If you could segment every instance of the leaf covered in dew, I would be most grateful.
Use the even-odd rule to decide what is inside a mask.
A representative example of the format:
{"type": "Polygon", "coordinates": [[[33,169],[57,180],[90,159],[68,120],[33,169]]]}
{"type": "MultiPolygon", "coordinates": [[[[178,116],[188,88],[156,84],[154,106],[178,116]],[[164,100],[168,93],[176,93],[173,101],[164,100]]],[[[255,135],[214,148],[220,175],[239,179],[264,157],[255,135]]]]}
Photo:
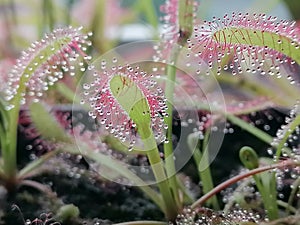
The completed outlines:
{"type": "Polygon", "coordinates": [[[145,72],[138,66],[134,67],[127,65],[125,66],[115,61],[111,67],[106,67],[93,71],[93,76],[90,83],[84,83],[82,95],[83,99],[82,103],[87,103],[90,107],[89,116],[96,120],[113,136],[121,141],[125,146],[128,140],[130,150],[136,144],[140,144],[136,142],[138,138],[146,139],[153,132],[157,140],[162,141],[165,139],[164,134],[166,127],[162,116],[166,116],[166,100],[163,94],[163,90],[158,86],[156,81],[152,79],[152,75],[145,72]],[[112,68],[119,68],[117,70],[112,68]],[[137,134],[139,135],[137,139],[137,134]]]}
{"type": "Polygon", "coordinates": [[[148,137],[151,133],[150,128],[151,125],[150,108],[148,103],[142,92],[134,82],[134,81],[125,76],[119,75],[115,75],[110,81],[110,89],[112,93],[116,100],[120,105],[127,113],[137,128],[139,133],[144,136],[148,137]]]}
{"type": "Polygon", "coordinates": [[[5,91],[6,98],[11,104],[9,108],[14,108],[20,101],[23,105],[28,97],[38,100],[48,88],[63,77],[65,73],[72,75],[74,75],[75,66],[71,63],[77,60],[81,54],[86,59],[90,58],[85,55],[86,46],[90,45],[90,43],[87,39],[88,35],[81,34],[80,29],[70,27],[68,28],[60,28],[55,30],[51,33],[46,35],[42,40],[34,42],[27,51],[23,51],[20,57],[11,71],[8,76],[7,87],[5,91]]]}
{"type": "Polygon", "coordinates": [[[190,49],[198,54],[200,58],[207,60],[210,68],[216,60],[218,64],[218,72],[222,69],[226,70],[231,69],[233,74],[241,73],[245,71],[254,73],[267,74],[280,76],[280,65],[285,64],[289,64],[300,63],[300,52],[299,45],[300,41],[299,34],[299,28],[295,26],[295,22],[283,21],[278,21],[276,17],[268,17],[263,14],[236,14],[234,12],[230,18],[227,14],[221,19],[214,18],[213,21],[205,21],[203,25],[196,26],[194,33],[188,45],[190,49]],[[228,65],[222,65],[222,60],[231,55],[233,61],[228,65]],[[267,61],[270,66],[265,66],[267,61]]]}

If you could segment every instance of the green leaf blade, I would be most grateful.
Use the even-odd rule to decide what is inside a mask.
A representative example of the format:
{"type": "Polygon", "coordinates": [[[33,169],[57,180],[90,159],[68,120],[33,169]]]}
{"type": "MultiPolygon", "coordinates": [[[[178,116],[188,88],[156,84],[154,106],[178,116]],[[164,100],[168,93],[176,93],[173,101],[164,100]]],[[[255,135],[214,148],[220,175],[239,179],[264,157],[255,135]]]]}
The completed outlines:
{"type": "Polygon", "coordinates": [[[44,138],[51,141],[58,142],[68,143],[72,143],[72,139],[71,138],[62,127],[58,122],[45,108],[42,104],[37,102],[38,103],[32,103],[30,106],[30,115],[33,122],[37,130],[42,136],[44,138]]]}
{"type": "Polygon", "coordinates": [[[298,45],[294,40],[275,31],[273,32],[265,30],[254,29],[248,28],[229,27],[225,27],[219,30],[213,34],[213,38],[217,43],[238,45],[242,45],[253,46],[268,49],[274,50],[283,54],[289,57],[299,64],[300,64],[300,49],[298,45]]]}
{"type": "Polygon", "coordinates": [[[150,108],[147,100],[142,91],[136,84],[133,80],[127,77],[120,75],[115,75],[110,81],[110,87],[112,95],[113,95],[122,108],[128,115],[132,121],[136,124],[137,131],[141,136],[144,140],[152,135],[151,124],[150,108]]]}

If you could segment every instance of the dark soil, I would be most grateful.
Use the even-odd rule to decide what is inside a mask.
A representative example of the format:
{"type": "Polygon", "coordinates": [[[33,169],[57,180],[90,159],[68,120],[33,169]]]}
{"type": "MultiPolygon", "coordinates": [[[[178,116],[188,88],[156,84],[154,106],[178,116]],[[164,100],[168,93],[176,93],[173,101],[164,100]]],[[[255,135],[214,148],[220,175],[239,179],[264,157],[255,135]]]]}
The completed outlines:
{"type": "Polygon", "coordinates": [[[21,187],[18,192],[12,195],[3,202],[3,211],[5,214],[3,218],[4,224],[11,225],[23,224],[23,218],[33,220],[40,217],[44,213],[51,213],[55,215],[59,208],[65,204],[73,204],[79,208],[80,212],[80,218],[76,218],[71,221],[62,223],[63,224],[84,224],[84,222],[93,224],[93,221],[101,221],[101,224],[109,224],[119,222],[139,220],[163,220],[163,215],[157,207],[138,190],[136,188],[123,186],[112,182],[103,180],[91,171],[84,170],[84,166],[73,162],[73,160],[63,155],[52,160],[48,163],[44,173],[40,176],[33,179],[49,186],[54,193],[56,193],[56,197],[54,198],[33,188],[29,187],[21,187]],[[73,171],[76,166],[81,172],[76,174],[70,174],[73,171]],[[11,209],[14,205],[18,207],[13,210],[11,209]]]}
{"type": "MultiPolygon", "coordinates": [[[[9,196],[0,193],[0,217],[4,224],[10,225],[24,224],[25,219],[33,220],[42,216],[46,213],[52,213],[54,216],[61,206],[65,204],[73,204],[79,208],[80,214],[79,218],[74,218],[61,224],[110,224],[120,222],[139,220],[157,220],[162,221],[164,217],[160,210],[136,188],[132,187],[128,187],[105,180],[91,170],[85,160],[64,154],[55,158],[46,164],[43,169],[45,170],[43,174],[33,179],[42,183],[48,185],[56,195],[55,199],[30,187],[21,187],[18,192],[9,196]]],[[[221,182],[231,175],[234,170],[238,170],[241,165],[238,157],[238,153],[241,147],[248,145],[256,149],[261,156],[266,156],[267,145],[246,132],[235,126],[231,127],[236,131],[232,134],[227,134],[217,157],[212,164],[212,171],[216,184],[221,182]]],[[[258,114],[248,116],[249,121],[255,121],[259,119],[266,120],[270,128],[269,133],[274,136],[276,131],[283,121],[284,116],[282,113],[272,110],[267,110],[258,114]],[[271,114],[276,114],[276,120],[268,120],[262,117],[271,114]]],[[[36,149],[25,150],[27,145],[37,139],[31,140],[24,138],[24,129],[20,129],[18,148],[18,164],[22,167],[29,162],[34,153],[36,153],[36,149]]],[[[183,169],[184,173],[192,178],[192,182],[197,184],[199,181],[192,158],[183,169]]],[[[181,127],[178,125],[174,125],[174,143],[176,143],[181,132],[181,127]]],[[[26,124],[22,124],[21,128],[31,125],[25,119],[26,124]]],[[[174,121],[174,124],[180,124],[180,121],[174,121]]],[[[40,145],[33,145],[36,147],[40,145]]]]}

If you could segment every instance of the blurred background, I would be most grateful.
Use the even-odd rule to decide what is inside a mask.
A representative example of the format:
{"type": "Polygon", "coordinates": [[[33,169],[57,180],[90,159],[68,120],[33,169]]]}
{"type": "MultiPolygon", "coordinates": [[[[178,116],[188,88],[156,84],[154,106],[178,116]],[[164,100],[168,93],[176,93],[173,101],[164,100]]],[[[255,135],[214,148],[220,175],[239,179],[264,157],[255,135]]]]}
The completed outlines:
{"type": "MultiPolygon", "coordinates": [[[[160,8],[165,2],[165,0],[0,0],[0,75],[0,83],[5,82],[5,76],[20,55],[21,51],[27,49],[31,43],[42,38],[44,34],[51,31],[56,28],[70,26],[76,27],[83,26],[83,33],[94,32],[91,38],[92,46],[87,52],[95,59],[119,45],[132,42],[148,40],[158,40],[163,27],[162,22],[163,15],[160,8]]],[[[234,12],[264,13],[270,15],[275,16],[279,19],[294,20],[300,19],[300,0],[249,0],[245,1],[237,0],[199,0],[200,4],[197,14],[197,23],[206,20],[211,20],[214,16],[222,18],[226,13],[230,14],[234,12]]],[[[269,90],[273,90],[274,93],[267,95],[276,98],[283,90],[287,93],[293,93],[287,97],[285,93],[282,94],[284,101],[277,101],[278,105],[289,106],[291,101],[294,105],[294,99],[298,97],[298,88],[291,89],[288,81],[282,81],[278,84],[271,78],[263,78],[264,80],[271,79],[269,90]],[[286,104],[282,104],[287,98],[292,100],[286,104]]],[[[218,76],[217,79],[221,84],[230,84],[228,99],[231,101],[243,95],[237,94],[235,90],[240,89],[239,82],[242,79],[249,80],[257,86],[262,82],[258,76],[243,76],[245,77],[218,76]]],[[[81,76],[79,70],[77,78],[73,85],[69,80],[65,82],[65,86],[59,90],[65,100],[66,86],[75,91],[77,83],[81,76]]],[[[140,48],[131,47],[128,54],[138,59],[145,56],[146,51],[140,48]]],[[[242,93],[256,97],[262,94],[242,87],[242,93]]],[[[255,89],[265,89],[265,87],[259,87],[255,89]]]]}
{"type": "MultiPolygon", "coordinates": [[[[42,37],[44,33],[52,30],[57,27],[72,25],[73,26],[83,26],[86,31],[91,31],[94,33],[93,40],[93,48],[100,54],[105,52],[117,45],[121,43],[139,40],[157,39],[160,28],[160,22],[161,14],[159,9],[165,0],[57,0],[0,0],[0,59],[8,58],[10,57],[14,58],[18,55],[20,51],[28,47],[30,43],[42,37]]],[[[264,13],[276,16],[281,19],[299,19],[300,15],[300,1],[296,0],[250,0],[246,1],[234,0],[212,0],[208,1],[200,1],[200,6],[198,12],[198,17],[204,20],[210,20],[213,16],[222,17],[225,13],[238,12],[253,12],[264,13]]]]}

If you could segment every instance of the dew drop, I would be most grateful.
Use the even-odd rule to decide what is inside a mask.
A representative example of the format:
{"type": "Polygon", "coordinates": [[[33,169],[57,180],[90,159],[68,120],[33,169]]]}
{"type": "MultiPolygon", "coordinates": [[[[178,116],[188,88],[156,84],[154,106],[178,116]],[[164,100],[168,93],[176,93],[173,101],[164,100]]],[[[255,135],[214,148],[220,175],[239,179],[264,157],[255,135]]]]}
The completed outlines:
{"type": "Polygon", "coordinates": [[[32,151],[33,147],[32,145],[28,145],[24,148],[26,148],[26,150],[30,151],[31,149],[32,151]]]}
{"type": "Polygon", "coordinates": [[[270,147],[267,151],[267,152],[269,155],[273,155],[273,151],[270,147]]]}

